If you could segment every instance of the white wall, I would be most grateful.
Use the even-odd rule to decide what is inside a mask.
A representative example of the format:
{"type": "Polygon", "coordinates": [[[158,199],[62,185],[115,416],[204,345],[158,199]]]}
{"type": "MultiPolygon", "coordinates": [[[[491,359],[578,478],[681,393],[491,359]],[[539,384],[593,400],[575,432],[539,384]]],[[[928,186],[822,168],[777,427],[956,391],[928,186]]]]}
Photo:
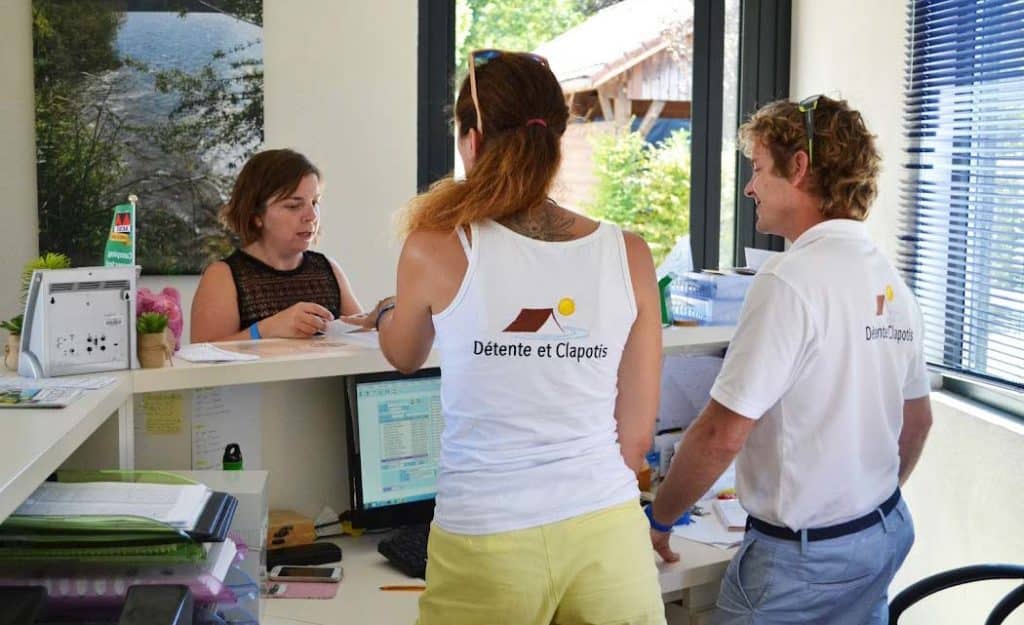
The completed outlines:
{"type": "Polygon", "coordinates": [[[33,110],[34,105],[32,67],[31,13],[29,0],[20,0],[16,2],[0,2],[0,85],[5,86],[0,93],[0,214],[0,309],[0,318],[6,319],[20,313],[19,290],[21,268],[27,260],[37,255],[38,237],[38,223],[36,206],[33,110]]]}
{"type": "MultiPolygon", "coordinates": [[[[322,170],[325,178],[323,232],[319,249],[340,261],[363,305],[371,306],[380,298],[393,292],[398,245],[391,215],[415,192],[416,172],[417,62],[417,5],[415,0],[368,2],[305,0],[300,5],[286,0],[264,0],[265,110],[265,147],[291,147],[307,154],[322,170]]],[[[33,112],[31,0],[0,1],[0,79],[5,88],[0,96],[0,194],[5,227],[0,228],[0,284],[12,286],[0,290],[0,317],[10,317],[18,311],[16,280],[21,266],[38,252],[33,112]]],[[[181,290],[187,307],[197,279],[148,277],[141,284],[152,289],[171,284],[181,290]]]]}
{"type": "MultiPolygon", "coordinates": [[[[1024,491],[1024,428],[942,394],[932,394],[935,423],[919,465],[904,492],[915,518],[918,540],[891,588],[895,592],[926,576],[955,567],[984,562],[1024,562],[1024,537],[1020,532],[1024,501],[1018,493],[1024,491]]],[[[843,97],[862,112],[870,130],[877,135],[884,162],[878,197],[868,222],[870,233],[894,260],[897,247],[898,189],[903,147],[901,131],[905,33],[905,2],[896,0],[793,0],[791,90],[794,99],[817,93],[843,97]]],[[[979,622],[1012,585],[993,582],[950,591],[923,601],[899,621],[911,625],[979,622]]],[[[1023,612],[1009,622],[1024,623],[1023,612]]]]}
{"type": "Polygon", "coordinates": [[[856,2],[841,0],[793,0],[790,95],[796,100],[817,93],[843,98],[862,113],[870,131],[877,136],[878,146],[883,158],[878,197],[867,222],[872,235],[891,258],[895,259],[899,172],[902,161],[901,122],[905,2],[900,0],[863,0],[856,2]]]}

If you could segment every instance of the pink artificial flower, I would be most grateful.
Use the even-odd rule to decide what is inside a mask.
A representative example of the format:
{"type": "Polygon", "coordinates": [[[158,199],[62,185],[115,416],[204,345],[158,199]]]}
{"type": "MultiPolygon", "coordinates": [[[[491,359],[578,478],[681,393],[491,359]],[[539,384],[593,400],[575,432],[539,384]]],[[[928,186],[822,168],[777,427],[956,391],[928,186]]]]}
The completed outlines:
{"type": "Polygon", "coordinates": [[[168,326],[176,339],[175,350],[180,349],[181,336],[183,331],[183,320],[180,302],[180,293],[172,287],[165,287],[160,293],[155,294],[146,288],[139,289],[137,296],[137,315],[147,312],[155,312],[163,314],[168,318],[168,326]]]}

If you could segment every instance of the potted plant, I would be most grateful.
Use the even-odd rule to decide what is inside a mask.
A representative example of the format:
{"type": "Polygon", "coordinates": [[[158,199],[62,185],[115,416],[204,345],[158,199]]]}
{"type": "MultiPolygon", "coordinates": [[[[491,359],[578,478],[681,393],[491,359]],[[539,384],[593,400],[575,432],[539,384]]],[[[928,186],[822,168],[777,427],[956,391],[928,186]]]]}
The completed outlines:
{"type": "MultiPolygon", "coordinates": [[[[34,270],[39,269],[61,269],[71,267],[71,261],[67,255],[52,252],[41,255],[25,264],[22,271],[21,288],[21,301],[24,306],[34,270]]],[[[23,315],[19,315],[6,321],[0,322],[0,327],[10,332],[4,347],[4,366],[11,370],[17,371],[20,348],[20,341],[23,322],[23,315]]]]}
{"type": "Polygon", "coordinates": [[[137,316],[138,354],[140,363],[143,368],[158,368],[163,367],[165,362],[170,359],[174,351],[173,345],[168,341],[166,331],[168,320],[167,316],[161,313],[153,312],[145,312],[137,316]]]}
{"type": "Polygon", "coordinates": [[[23,315],[18,315],[10,319],[0,322],[0,327],[8,331],[9,334],[4,348],[4,366],[10,370],[16,371],[18,367],[18,363],[20,348],[20,341],[23,319],[23,315]]]}
{"type": "Polygon", "coordinates": [[[34,270],[39,269],[62,269],[71,267],[71,262],[69,257],[60,253],[48,252],[26,263],[23,268],[22,275],[21,293],[23,302],[28,292],[34,270]]]}

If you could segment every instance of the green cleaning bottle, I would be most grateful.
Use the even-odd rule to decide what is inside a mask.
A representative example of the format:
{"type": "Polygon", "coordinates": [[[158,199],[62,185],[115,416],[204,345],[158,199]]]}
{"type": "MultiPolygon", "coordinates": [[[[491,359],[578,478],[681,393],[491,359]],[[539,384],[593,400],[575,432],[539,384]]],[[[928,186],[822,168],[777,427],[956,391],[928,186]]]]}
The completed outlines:
{"type": "Polygon", "coordinates": [[[230,443],[225,448],[222,461],[222,466],[223,470],[243,470],[243,460],[240,447],[237,443],[230,443]]]}

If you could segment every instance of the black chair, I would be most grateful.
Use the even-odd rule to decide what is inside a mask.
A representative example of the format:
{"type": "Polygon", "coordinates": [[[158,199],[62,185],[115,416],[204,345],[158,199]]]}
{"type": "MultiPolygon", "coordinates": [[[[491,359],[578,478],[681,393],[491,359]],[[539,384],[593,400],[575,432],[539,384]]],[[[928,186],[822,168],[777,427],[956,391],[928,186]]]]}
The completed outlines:
{"type": "MultiPolygon", "coordinates": [[[[999,579],[1017,579],[1024,580],[1024,565],[1008,564],[984,564],[956,568],[927,577],[913,584],[902,591],[889,603],[889,625],[896,625],[899,617],[904,611],[923,598],[945,589],[977,581],[999,579]]],[[[985,625],[999,625],[1019,606],[1024,602],[1024,581],[1000,600],[990,613],[985,621],[985,625]]]]}

